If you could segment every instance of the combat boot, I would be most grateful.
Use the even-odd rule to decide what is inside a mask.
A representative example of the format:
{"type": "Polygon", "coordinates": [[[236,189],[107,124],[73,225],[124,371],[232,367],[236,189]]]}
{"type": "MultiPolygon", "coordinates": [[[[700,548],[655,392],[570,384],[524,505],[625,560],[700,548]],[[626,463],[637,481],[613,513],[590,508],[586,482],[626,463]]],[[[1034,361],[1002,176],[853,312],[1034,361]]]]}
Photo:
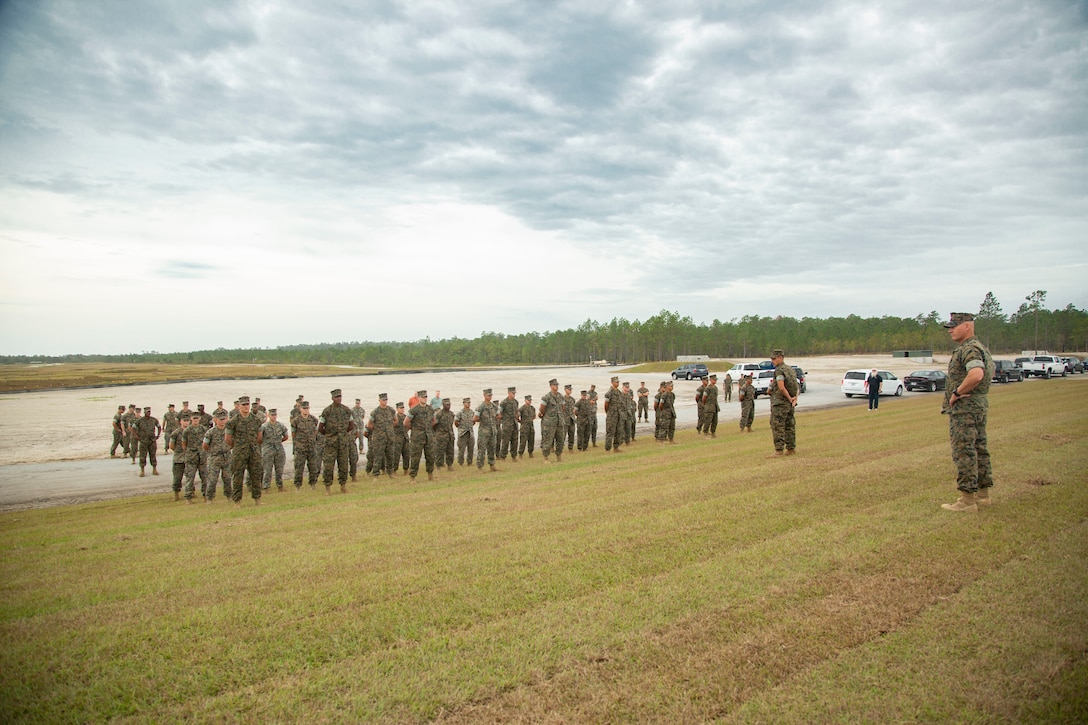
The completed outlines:
{"type": "Polygon", "coordinates": [[[976,495],[976,504],[979,506],[989,506],[993,503],[989,495],[989,487],[979,489],[976,495]]]}
{"type": "Polygon", "coordinates": [[[429,472],[427,473],[428,479],[428,481],[432,481],[434,480],[434,476],[433,472],[429,472]]]}
{"type": "Polygon", "coordinates": [[[346,483],[341,483],[340,486],[340,492],[346,494],[347,492],[346,483]]]}
{"type": "Polygon", "coordinates": [[[357,482],[357,475],[356,473],[352,473],[350,477],[351,481],[353,482],[357,482]]]}
{"type": "Polygon", "coordinates": [[[160,475],[158,471],[157,472],[157,467],[153,467],[153,475],[160,475]]]}
{"type": "Polygon", "coordinates": [[[946,510],[960,512],[977,512],[978,508],[975,494],[961,491],[960,496],[957,501],[951,504],[942,504],[942,508],[946,510]]]}
{"type": "Polygon", "coordinates": [[[327,484],[326,486],[325,484],[325,495],[327,496],[331,495],[331,484],[327,484]]]}
{"type": "Polygon", "coordinates": [[[139,477],[145,477],[145,471],[144,467],[141,467],[139,475],[139,477]]]}
{"type": "Polygon", "coordinates": [[[490,464],[490,472],[495,472],[498,470],[494,464],[490,464]]]}

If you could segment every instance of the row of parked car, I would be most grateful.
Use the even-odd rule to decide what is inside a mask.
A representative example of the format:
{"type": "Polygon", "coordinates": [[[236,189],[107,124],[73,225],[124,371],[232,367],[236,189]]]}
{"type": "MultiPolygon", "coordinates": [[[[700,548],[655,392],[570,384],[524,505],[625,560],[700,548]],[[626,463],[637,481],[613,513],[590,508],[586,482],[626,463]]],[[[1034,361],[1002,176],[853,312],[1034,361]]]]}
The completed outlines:
{"type": "MultiPolygon", "coordinates": [[[[761,395],[768,395],[768,389],[774,378],[774,365],[769,359],[758,363],[742,363],[734,365],[728,372],[733,381],[739,381],[742,375],[751,375],[756,399],[761,395]]],[[[705,378],[710,374],[705,363],[685,363],[672,371],[671,376],[673,380],[684,379],[689,380],[705,378]]],[[[799,393],[805,393],[807,389],[806,377],[803,369],[798,366],[792,366],[796,374],[799,386],[799,393]]]]}
{"type": "MultiPolygon", "coordinates": [[[[1075,357],[1037,356],[1034,358],[1018,358],[1014,361],[1004,360],[994,360],[995,366],[992,382],[997,383],[1020,382],[1032,374],[1049,378],[1052,374],[1064,376],[1070,373],[1085,373],[1085,362],[1075,357]],[[1025,363],[1039,363],[1038,357],[1052,357],[1061,364],[1053,368],[1041,367],[1037,371],[1030,368],[1025,368],[1025,363]],[[1057,371],[1060,366],[1061,372],[1057,371]]],[[[932,392],[945,390],[947,383],[947,375],[941,370],[918,370],[903,378],[901,383],[893,373],[878,370],[877,374],[884,380],[881,390],[881,395],[902,395],[903,391],[923,391],[932,392]]],[[[848,397],[866,394],[865,382],[871,371],[865,370],[850,370],[845,374],[842,383],[842,392],[848,397]]]]}

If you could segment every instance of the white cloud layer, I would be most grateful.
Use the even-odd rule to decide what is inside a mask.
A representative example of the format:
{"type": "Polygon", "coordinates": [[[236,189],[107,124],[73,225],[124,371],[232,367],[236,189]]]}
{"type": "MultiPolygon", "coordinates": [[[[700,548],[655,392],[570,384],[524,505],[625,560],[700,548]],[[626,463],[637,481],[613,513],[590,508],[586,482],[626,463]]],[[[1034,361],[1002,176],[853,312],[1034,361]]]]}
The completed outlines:
{"type": "Polygon", "coordinates": [[[475,3],[97,2],[10,0],[0,13],[0,354],[169,350],[545,331],[618,316],[644,319],[665,307],[702,322],[750,315],[900,315],[975,308],[991,289],[1009,313],[1034,289],[1048,289],[1048,305],[1086,307],[1088,5],[1082,2],[475,3]]]}

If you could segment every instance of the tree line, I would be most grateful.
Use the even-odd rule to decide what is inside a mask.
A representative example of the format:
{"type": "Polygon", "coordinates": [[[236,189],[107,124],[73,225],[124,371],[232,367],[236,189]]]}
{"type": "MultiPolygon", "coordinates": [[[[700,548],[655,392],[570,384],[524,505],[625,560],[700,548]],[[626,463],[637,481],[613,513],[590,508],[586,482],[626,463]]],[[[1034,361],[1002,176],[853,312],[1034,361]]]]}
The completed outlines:
{"type": "MultiPolygon", "coordinates": [[[[623,364],[673,360],[682,355],[705,355],[732,360],[767,357],[772,348],[782,348],[791,356],[876,353],[923,349],[946,353],[953,347],[942,323],[948,317],[935,311],[909,318],[860,316],[808,318],[746,316],[725,322],[716,319],[703,325],[675,312],[664,310],[644,321],[615,318],[605,324],[588,319],[576,328],[509,335],[488,331],[473,339],[456,338],[402,342],[348,342],[292,345],[272,348],[217,349],[175,353],[150,352],[116,355],[6,356],[0,358],[3,363],[54,362],[95,362],[339,364],[366,367],[416,367],[584,364],[591,360],[608,360],[623,364]]],[[[1070,352],[1088,351],[1088,312],[1071,306],[1052,310],[1045,309],[1046,291],[1036,290],[1012,314],[1005,314],[993,293],[987,293],[976,318],[976,332],[993,352],[1008,354],[1030,349],[1070,352]]]]}

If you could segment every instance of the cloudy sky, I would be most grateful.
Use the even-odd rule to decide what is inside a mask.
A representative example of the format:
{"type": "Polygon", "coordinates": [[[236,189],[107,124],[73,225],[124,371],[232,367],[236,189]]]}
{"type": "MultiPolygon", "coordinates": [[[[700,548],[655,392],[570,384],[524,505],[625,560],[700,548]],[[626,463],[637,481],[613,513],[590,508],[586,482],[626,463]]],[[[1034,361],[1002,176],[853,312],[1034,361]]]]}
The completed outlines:
{"type": "Polygon", "coordinates": [[[704,323],[750,315],[871,316],[976,310],[988,290],[1012,313],[1032,290],[1046,289],[1048,307],[1088,307],[1088,2],[585,2],[395,2],[8,0],[0,3],[0,354],[120,353],[362,340],[407,340],[573,328],[585,320],[644,319],[666,308],[704,323]]]}

